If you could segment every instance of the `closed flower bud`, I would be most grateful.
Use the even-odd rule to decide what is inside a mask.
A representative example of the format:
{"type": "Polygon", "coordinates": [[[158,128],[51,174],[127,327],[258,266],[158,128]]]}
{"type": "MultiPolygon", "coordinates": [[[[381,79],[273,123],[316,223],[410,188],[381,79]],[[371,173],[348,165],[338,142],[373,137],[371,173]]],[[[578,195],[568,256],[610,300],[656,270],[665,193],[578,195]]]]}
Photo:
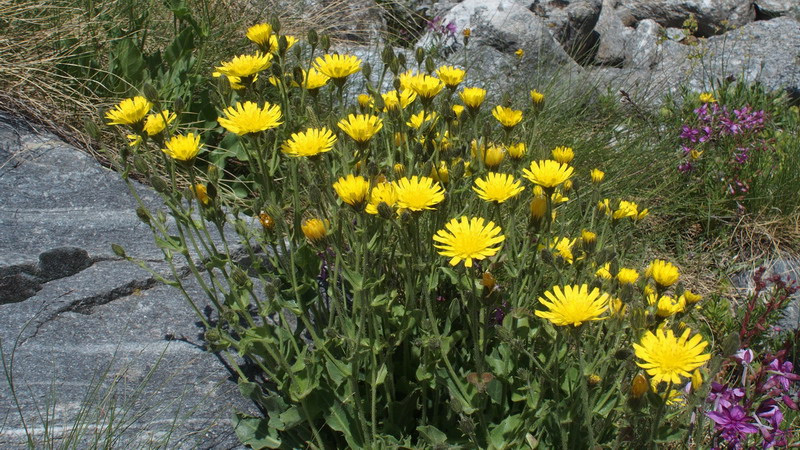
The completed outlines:
{"type": "Polygon", "coordinates": [[[648,391],[650,387],[645,376],[639,372],[634,378],[631,385],[631,396],[636,399],[640,398],[643,395],[648,391]]]}
{"type": "Polygon", "coordinates": [[[126,258],[126,253],[123,247],[117,244],[112,244],[111,246],[113,253],[122,258],[126,258]]]}
{"type": "Polygon", "coordinates": [[[460,159],[452,165],[449,170],[451,179],[457,179],[461,178],[464,174],[465,168],[464,162],[460,159]]]}
{"type": "Polygon", "coordinates": [[[235,267],[232,269],[232,273],[231,277],[235,284],[242,287],[246,286],[252,282],[246,273],[239,267],[235,267]]]}
{"type": "Polygon", "coordinates": [[[301,230],[305,236],[310,242],[315,243],[324,239],[328,232],[329,224],[327,220],[324,221],[316,218],[312,218],[304,221],[301,226],[301,230]]]}
{"type": "Polygon", "coordinates": [[[265,212],[261,212],[258,217],[261,224],[263,228],[267,230],[271,230],[275,226],[275,222],[273,218],[267,213],[265,212]]]}
{"type": "Polygon", "coordinates": [[[136,214],[139,219],[144,223],[149,225],[150,223],[151,218],[149,214],[145,208],[140,206],[136,208],[136,214]]]}
{"type": "Polygon", "coordinates": [[[169,189],[169,188],[166,182],[162,177],[154,176],[150,178],[150,183],[155,190],[160,193],[166,193],[169,189]]]}
{"type": "Polygon", "coordinates": [[[316,47],[319,41],[319,37],[318,34],[315,29],[312,28],[312,29],[308,31],[307,36],[307,41],[312,48],[316,47]]]}
{"type": "Polygon", "coordinates": [[[692,384],[692,392],[695,393],[699,391],[702,387],[703,383],[703,378],[702,373],[699,368],[694,370],[692,374],[691,380],[692,384]]]}
{"type": "Polygon", "coordinates": [[[395,217],[395,213],[393,209],[390,205],[385,202],[380,202],[377,207],[378,213],[383,219],[390,220],[395,217]]]}
{"type": "Polygon", "coordinates": [[[146,176],[149,174],[149,166],[145,160],[139,156],[135,156],[133,159],[134,169],[135,167],[136,171],[146,176]]]}
{"type": "Polygon", "coordinates": [[[595,250],[597,241],[597,236],[594,232],[586,230],[582,230],[581,235],[581,246],[583,250],[587,253],[591,254],[595,250]]]}
{"type": "Polygon", "coordinates": [[[492,291],[496,285],[496,281],[495,277],[489,272],[487,271],[483,273],[481,281],[482,286],[486,288],[487,290],[492,291]]]}
{"type": "Polygon", "coordinates": [[[602,379],[599,375],[595,374],[592,374],[588,376],[587,380],[589,387],[593,387],[599,384],[602,380],[602,379]]]}

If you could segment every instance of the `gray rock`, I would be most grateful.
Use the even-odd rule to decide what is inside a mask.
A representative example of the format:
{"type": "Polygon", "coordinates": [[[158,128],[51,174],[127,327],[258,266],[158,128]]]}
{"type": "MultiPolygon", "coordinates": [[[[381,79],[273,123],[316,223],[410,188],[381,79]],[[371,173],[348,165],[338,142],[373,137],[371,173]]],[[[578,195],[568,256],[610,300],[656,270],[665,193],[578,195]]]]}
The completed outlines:
{"type": "Polygon", "coordinates": [[[546,25],[555,38],[576,61],[587,61],[591,58],[598,41],[598,34],[594,29],[600,16],[603,0],[563,0],[559,1],[535,0],[529,7],[533,12],[543,18],[546,25]]]}
{"type": "Polygon", "coordinates": [[[622,66],[625,59],[625,51],[629,35],[635,31],[631,28],[626,26],[617,14],[615,10],[617,4],[616,0],[603,0],[602,8],[595,30],[598,34],[598,40],[597,49],[594,56],[595,63],[604,66],[622,66]]]}
{"type": "Polygon", "coordinates": [[[740,27],[755,20],[755,11],[752,0],[627,0],[620,3],[617,12],[623,22],[630,26],[642,20],[651,19],[665,27],[682,27],[684,21],[692,15],[694,15],[698,24],[698,35],[703,36],[711,36],[723,33],[727,30],[740,27]]]}
{"type": "MultiPolygon", "coordinates": [[[[112,243],[122,244],[128,255],[149,261],[158,273],[167,273],[161,250],[154,245],[150,229],[135,216],[135,201],[118,174],[101,167],[92,157],[64,144],[51,135],[35,131],[7,116],[0,115],[0,236],[0,345],[7,363],[14,353],[13,377],[16,399],[7,381],[0,382],[0,449],[24,445],[28,433],[35,433],[34,442],[44,445],[47,438],[81,448],[102,437],[104,426],[113,416],[115,446],[138,448],[156,446],[175,448],[231,448],[239,445],[228,418],[234,409],[253,413],[253,406],[241,397],[227,367],[216,355],[203,351],[197,316],[178,290],[159,284],[152,274],[118,258],[110,249],[112,243]]],[[[188,293],[203,309],[205,295],[193,280],[184,280],[188,293]]],[[[159,205],[158,196],[145,186],[136,186],[137,193],[154,209],[159,205]]]]}
{"type": "Polygon", "coordinates": [[[754,5],[756,9],[757,17],[760,19],[769,19],[781,16],[793,16],[796,18],[800,18],[800,3],[796,0],[755,0],[754,5]]]}

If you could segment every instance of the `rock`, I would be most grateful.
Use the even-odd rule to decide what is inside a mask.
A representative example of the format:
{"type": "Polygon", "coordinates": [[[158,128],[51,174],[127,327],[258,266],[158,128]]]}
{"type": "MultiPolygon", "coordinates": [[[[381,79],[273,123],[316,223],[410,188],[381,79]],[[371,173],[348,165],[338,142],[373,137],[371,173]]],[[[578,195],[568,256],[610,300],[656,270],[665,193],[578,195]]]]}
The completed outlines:
{"type": "Polygon", "coordinates": [[[528,7],[537,15],[542,17],[549,30],[570,56],[577,61],[586,61],[590,59],[597,44],[599,34],[594,29],[600,16],[603,0],[562,0],[558,1],[540,0],[536,0],[528,7]]]}
{"type": "Polygon", "coordinates": [[[782,16],[793,16],[796,18],[800,18],[800,3],[796,0],[756,0],[754,4],[756,11],[757,19],[762,20],[766,20],[782,16]]]}
{"type": "Polygon", "coordinates": [[[598,45],[594,57],[595,64],[606,66],[622,67],[625,59],[625,49],[627,44],[628,36],[635,31],[631,28],[627,27],[616,13],[615,9],[617,4],[616,0],[603,0],[602,8],[595,30],[598,34],[598,45]]]}
{"type": "Polygon", "coordinates": [[[616,12],[625,24],[632,26],[640,20],[651,19],[665,27],[674,27],[681,28],[686,19],[694,15],[698,25],[697,35],[706,37],[723,33],[727,30],[740,27],[749,23],[755,19],[755,11],[752,0],[626,0],[619,5],[616,12]]]}
{"type": "MultiPolygon", "coordinates": [[[[6,381],[0,382],[0,410],[5,411],[0,448],[25,446],[27,429],[35,434],[34,443],[44,443],[46,439],[73,439],[74,446],[85,447],[114,419],[116,445],[124,447],[229,448],[238,446],[229,418],[233,409],[253,413],[253,406],[241,397],[229,371],[217,355],[203,351],[198,317],[177,289],[159,284],[152,274],[116,256],[110,248],[112,243],[121,244],[129,255],[149,261],[159,273],[166,273],[162,252],[154,245],[150,229],[135,216],[135,201],[118,174],[101,167],[92,157],[64,144],[51,135],[37,132],[7,116],[0,115],[0,234],[0,342],[7,362],[14,351],[13,375],[16,401],[6,381]]],[[[137,185],[137,192],[150,206],[159,206],[158,196],[151,189],[137,185]]],[[[194,280],[184,280],[190,296],[196,299],[206,298],[194,280]]]]}

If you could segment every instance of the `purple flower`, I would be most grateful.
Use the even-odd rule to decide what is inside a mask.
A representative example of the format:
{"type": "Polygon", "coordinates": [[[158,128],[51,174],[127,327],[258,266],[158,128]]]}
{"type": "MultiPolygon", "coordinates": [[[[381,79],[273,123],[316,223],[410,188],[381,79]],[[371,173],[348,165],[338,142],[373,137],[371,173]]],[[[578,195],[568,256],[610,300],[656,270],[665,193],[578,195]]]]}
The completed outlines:
{"type": "Polygon", "coordinates": [[[681,138],[690,140],[690,142],[694,143],[698,142],[700,134],[700,130],[691,128],[687,125],[682,125],[682,131],[680,135],[681,138]]]}
{"type": "Polygon", "coordinates": [[[745,365],[749,365],[752,363],[754,356],[752,350],[748,349],[741,349],[732,356],[741,364],[745,365]]]}
{"type": "Polygon", "coordinates": [[[678,165],[678,171],[682,173],[687,173],[693,170],[694,168],[690,161],[684,161],[678,165]]]}
{"type": "Polygon", "coordinates": [[[757,433],[759,429],[751,423],[753,419],[747,415],[743,407],[737,405],[729,408],[724,408],[718,412],[714,411],[707,412],[706,415],[715,422],[715,429],[720,432],[723,439],[734,444],[738,443],[745,434],[757,433]]]}
{"type": "Polygon", "coordinates": [[[740,388],[731,389],[717,382],[712,382],[710,391],[706,400],[707,402],[714,403],[714,410],[716,411],[722,408],[729,408],[739,403],[739,401],[745,397],[745,392],[740,388]]]}
{"type": "Polygon", "coordinates": [[[790,383],[792,382],[800,380],[800,375],[794,374],[793,371],[793,365],[790,361],[786,361],[781,364],[778,359],[774,359],[767,367],[767,372],[771,374],[764,386],[764,389],[767,390],[778,385],[785,391],[789,391],[790,383]]]}

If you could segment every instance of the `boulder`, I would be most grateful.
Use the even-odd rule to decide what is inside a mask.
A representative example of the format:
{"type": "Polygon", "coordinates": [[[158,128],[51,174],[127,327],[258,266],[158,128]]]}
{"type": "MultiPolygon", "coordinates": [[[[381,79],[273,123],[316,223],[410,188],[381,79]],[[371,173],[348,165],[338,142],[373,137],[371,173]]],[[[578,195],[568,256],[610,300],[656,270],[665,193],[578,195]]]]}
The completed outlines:
{"type": "MultiPolygon", "coordinates": [[[[97,439],[103,439],[110,423],[115,431],[110,437],[120,447],[231,448],[239,445],[229,420],[233,409],[253,413],[254,407],[240,396],[235,380],[218,355],[204,351],[197,316],[178,290],[158,283],[154,275],[116,256],[109,246],[120,243],[129,255],[148,261],[159,273],[168,274],[161,250],[154,245],[150,229],[135,216],[136,203],[118,174],[101,167],[91,156],[67,145],[47,133],[37,132],[18,120],[0,114],[0,238],[0,345],[7,363],[13,352],[13,394],[5,376],[0,384],[0,410],[4,411],[0,448],[24,446],[30,433],[35,444],[71,441],[75,447],[88,447],[97,439]]],[[[151,208],[160,205],[156,192],[137,184],[137,192],[151,208]]],[[[198,300],[206,297],[194,280],[184,280],[189,294],[198,300]]]]}
{"type": "Polygon", "coordinates": [[[558,1],[540,0],[535,0],[529,7],[535,14],[543,18],[546,25],[555,38],[573,59],[580,62],[590,59],[597,44],[599,34],[594,30],[600,16],[603,0],[562,0],[558,1]]]}
{"type": "Polygon", "coordinates": [[[624,24],[615,11],[617,4],[617,0],[603,0],[601,12],[594,31],[598,34],[597,50],[595,51],[594,60],[597,65],[618,67],[623,65],[625,58],[625,50],[629,36],[634,30],[624,24]]]}
{"type": "Polygon", "coordinates": [[[706,37],[721,34],[728,30],[740,27],[755,20],[755,10],[752,0],[627,0],[619,3],[616,12],[624,23],[629,26],[634,26],[640,20],[651,19],[665,27],[681,27],[687,18],[694,16],[698,25],[697,35],[706,37]]]}
{"type": "Polygon", "coordinates": [[[793,16],[796,18],[800,18],[800,3],[796,0],[755,0],[754,4],[756,11],[757,19],[762,20],[769,19],[781,16],[793,16]]]}

